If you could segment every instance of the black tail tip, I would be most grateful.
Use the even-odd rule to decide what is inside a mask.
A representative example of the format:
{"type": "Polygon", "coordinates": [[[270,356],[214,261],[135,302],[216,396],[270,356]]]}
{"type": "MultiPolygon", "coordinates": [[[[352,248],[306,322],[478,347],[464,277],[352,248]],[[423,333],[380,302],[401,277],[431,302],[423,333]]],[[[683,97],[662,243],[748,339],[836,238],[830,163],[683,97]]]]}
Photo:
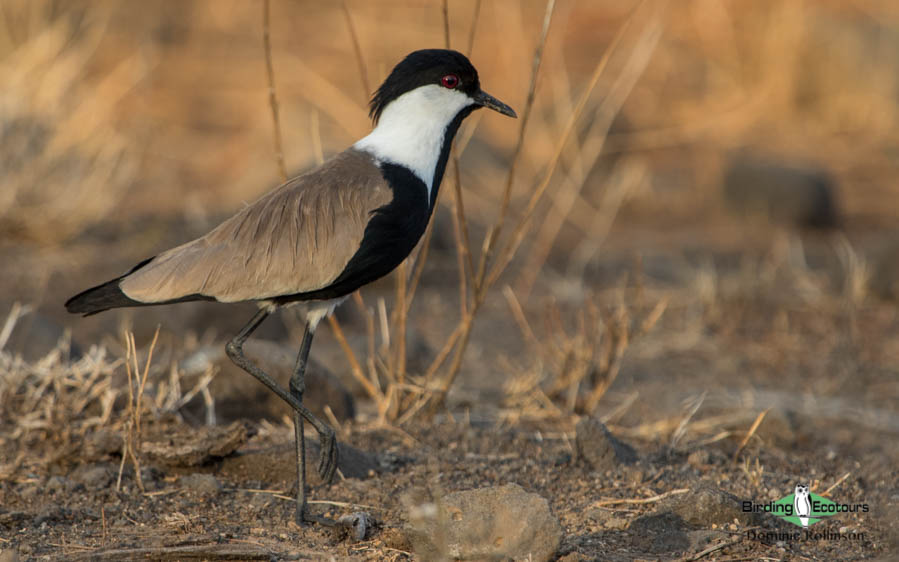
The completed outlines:
{"type": "Polygon", "coordinates": [[[119,278],[92,288],[76,295],[66,301],[65,307],[69,313],[80,314],[88,316],[114,308],[127,307],[142,304],[127,297],[119,287],[119,278]]]}

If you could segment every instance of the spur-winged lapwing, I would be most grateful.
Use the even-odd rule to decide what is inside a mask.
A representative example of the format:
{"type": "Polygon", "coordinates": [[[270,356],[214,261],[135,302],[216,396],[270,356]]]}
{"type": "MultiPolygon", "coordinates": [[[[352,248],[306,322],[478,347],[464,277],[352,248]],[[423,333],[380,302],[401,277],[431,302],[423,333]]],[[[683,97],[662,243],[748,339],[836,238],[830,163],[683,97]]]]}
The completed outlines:
{"type": "Polygon", "coordinates": [[[166,304],[197,300],[210,300],[227,303],[257,300],[261,309],[226,347],[230,359],[273,391],[293,408],[298,472],[297,522],[320,520],[306,514],[304,419],[312,424],[320,436],[321,450],[318,470],[325,482],[331,482],[338,464],[335,431],[312,414],[302,403],[305,368],[316,325],[352,292],[392,271],[410,254],[424,232],[432,214],[453,138],[464,118],[482,106],[516,118],[513,109],[481,90],[477,71],[463,54],[449,50],[416,50],[398,64],[373,96],[369,112],[375,126],[371,133],[315,169],[290,180],[257,200],[204,236],[143,261],[122,276],[74,296],[66,304],[67,311],[88,315],[114,308],[166,304]],[[246,357],[241,348],[248,337],[277,308],[303,302],[306,312],[305,331],[288,392],[246,357]]]}

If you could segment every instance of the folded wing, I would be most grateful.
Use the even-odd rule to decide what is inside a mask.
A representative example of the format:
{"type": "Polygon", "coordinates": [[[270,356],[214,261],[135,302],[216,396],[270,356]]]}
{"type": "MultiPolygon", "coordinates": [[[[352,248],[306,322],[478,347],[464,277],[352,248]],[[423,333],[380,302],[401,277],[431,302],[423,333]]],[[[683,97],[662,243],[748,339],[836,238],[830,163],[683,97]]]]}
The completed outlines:
{"type": "Polygon", "coordinates": [[[121,279],[118,286],[128,298],[141,303],[158,303],[181,299],[194,295],[226,302],[257,300],[313,291],[326,287],[338,277],[359,248],[369,219],[373,211],[390,203],[392,195],[372,157],[366,153],[349,150],[338,155],[315,170],[291,180],[239,212],[203,237],[160,254],[121,279]]]}

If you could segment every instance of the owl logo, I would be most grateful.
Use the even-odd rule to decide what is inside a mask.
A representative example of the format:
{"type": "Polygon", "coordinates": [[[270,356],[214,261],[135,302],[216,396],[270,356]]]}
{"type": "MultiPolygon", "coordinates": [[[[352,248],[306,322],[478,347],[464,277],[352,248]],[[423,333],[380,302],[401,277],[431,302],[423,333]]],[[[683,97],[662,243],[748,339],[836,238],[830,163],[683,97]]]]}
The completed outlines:
{"type": "Polygon", "coordinates": [[[796,484],[794,491],[794,498],[793,502],[795,515],[798,517],[803,527],[808,527],[809,521],[809,517],[811,513],[811,507],[809,493],[809,486],[806,484],[796,484]]]}

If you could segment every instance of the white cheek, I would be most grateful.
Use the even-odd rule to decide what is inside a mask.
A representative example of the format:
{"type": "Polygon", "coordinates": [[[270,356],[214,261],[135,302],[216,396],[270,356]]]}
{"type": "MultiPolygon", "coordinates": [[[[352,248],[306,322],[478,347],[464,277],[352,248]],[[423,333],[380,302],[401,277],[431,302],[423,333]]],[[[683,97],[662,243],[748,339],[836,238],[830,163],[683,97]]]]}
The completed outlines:
{"type": "Polygon", "coordinates": [[[353,147],[372,153],[378,160],[398,164],[408,168],[426,184],[430,196],[435,171],[443,143],[444,134],[448,125],[462,109],[474,103],[472,99],[461,91],[447,89],[437,85],[426,85],[406,93],[389,104],[381,114],[377,127],[366,137],[357,142],[353,147]]]}

